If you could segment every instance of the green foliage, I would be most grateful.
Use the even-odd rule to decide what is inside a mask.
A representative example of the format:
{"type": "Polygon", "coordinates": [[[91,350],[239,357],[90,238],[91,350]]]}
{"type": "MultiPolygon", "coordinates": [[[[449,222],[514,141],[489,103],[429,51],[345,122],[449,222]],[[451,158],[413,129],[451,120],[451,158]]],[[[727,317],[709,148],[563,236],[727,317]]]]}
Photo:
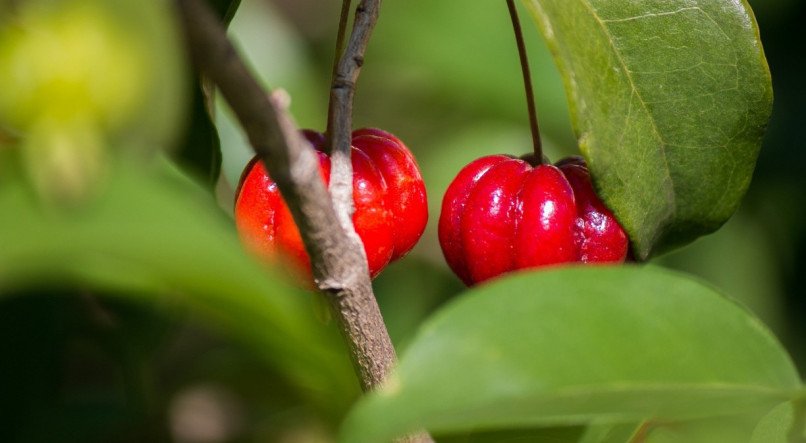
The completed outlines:
{"type": "Polygon", "coordinates": [[[191,114],[185,131],[184,140],[180,141],[180,146],[173,155],[177,162],[190,174],[194,176],[211,189],[215,187],[221,171],[222,157],[218,132],[210,113],[209,100],[204,93],[200,78],[194,78],[192,82],[194,86],[192,96],[191,114]]]}
{"type": "Polygon", "coordinates": [[[20,4],[2,16],[4,26],[0,27],[0,81],[5,91],[0,97],[0,128],[22,139],[19,145],[29,177],[41,194],[54,201],[79,199],[86,196],[105,172],[108,146],[132,152],[150,154],[171,147],[179,128],[185,100],[183,55],[169,5],[161,2],[129,0],[67,0],[57,2],[38,0],[20,4]]]}
{"type": "MultiPolygon", "coordinates": [[[[181,165],[191,174],[195,176],[212,189],[216,186],[221,171],[222,157],[218,132],[212,115],[214,111],[213,95],[214,85],[209,82],[205,85],[198,73],[193,73],[189,82],[192,86],[192,92],[191,109],[183,140],[179,141],[179,147],[174,155],[177,162],[181,165]]],[[[240,4],[240,0],[209,0],[210,5],[226,26],[232,20],[240,4]]]]}
{"type": "Polygon", "coordinates": [[[592,424],[587,428],[578,443],[616,443],[633,442],[638,437],[645,435],[645,431],[648,423],[644,421],[638,423],[592,424]]]}
{"type": "Polygon", "coordinates": [[[790,434],[792,430],[794,411],[793,403],[787,402],[779,405],[762,418],[753,432],[752,435],[751,443],[785,443],[790,441],[790,434]]]}
{"type": "Polygon", "coordinates": [[[240,6],[241,0],[208,0],[208,4],[210,5],[213,10],[220,18],[225,24],[229,24],[233,18],[239,6],[240,6]]]}
{"type": "Polygon", "coordinates": [[[593,421],[623,422],[651,418],[662,422],[686,420],[763,410],[792,397],[800,385],[798,375],[785,351],[771,334],[746,310],[708,288],[685,277],[655,267],[573,268],[522,274],[473,289],[426,322],[402,358],[397,373],[384,388],[360,403],[346,423],[341,442],[378,442],[420,427],[439,432],[536,425],[583,424],[593,421]]]}
{"type": "MultiPolygon", "coordinates": [[[[525,137],[521,143],[503,144],[489,144],[481,140],[467,149],[486,149],[485,154],[505,153],[520,155],[530,151],[528,120],[517,50],[507,9],[498,2],[480,2],[471,8],[454,1],[407,0],[383,3],[383,17],[374,32],[372,43],[368,48],[367,60],[373,60],[362,73],[356,111],[360,124],[379,125],[377,119],[386,117],[390,127],[406,128],[422,119],[421,130],[444,129],[433,135],[442,138],[451,135],[450,128],[473,116],[486,125],[503,120],[520,125],[525,137]],[[416,113],[401,114],[397,107],[418,109],[416,113]],[[396,107],[384,106],[391,94],[396,107]]],[[[563,152],[576,152],[560,75],[553,66],[549,51],[536,28],[524,20],[524,33],[527,40],[541,129],[544,136],[563,146],[563,152]]],[[[474,124],[452,134],[464,138],[464,129],[474,129],[474,124]]],[[[418,131],[410,130],[411,137],[419,137],[418,131]]],[[[437,144],[437,151],[445,150],[437,144]]]]}
{"type": "MultiPolygon", "coordinates": [[[[0,105],[0,352],[1,413],[23,441],[111,441],[108,430],[155,426],[164,434],[174,423],[167,411],[186,387],[218,382],[250,403],[240,418],[249,421],[270,411],[268,422],[247,423],[236,441],[324,441],[358,394],[343,344],[320,301],[244,255],[223,207],[232,207],[224,191],[216,203],[208,192],[220,177],[222,144],[226,177],[233,186],[242,164],[252,155],[240,131],[222,114],[211,116],[212,103],[197,73],[186,70],[168,2],[120,0],[15,1],[14,13],[36,4],[39,11],[8,27],[7,5],[0,5],[0,105]],[[31,173],[47,157],[35,147],[64,145],[77,148],[59,160],[70,169],[96,174],[87,198],[65,208],[43,199],[30,187],[31,173]],[[195,355],[159,356],[156,350],[190,324],[235,342],[195,355]],[[90,376],[99,351],[71,342],[76,331],[97,341],[116,360],[122,379],[86,386],[64,376],[64,362],[75,364],[73,378],[90,376]],[[149,403],[150,387],[140,379],[164,365],[174,374],[162,403],[149,403]],[[44,46],[20,46],[26,30],[38,29],[43,21],[71,31],[44,46]],[[99,328],[86,318],[87,300],[96,299],[119,320],[117,330],[99,328]],[[158,168],[118,154],[131,149],[168,152],[158,168]],[[60,65],[54,47],[86,64],[60,65]],[[97,400],[124,386],[125,394],[113,405],[97,400]],[[49,7],[85,5],[77,16],[49,7]],[[89,52],[95,30],[109,37],[89,52]],[[28,127],[41,114],[60,116],[28,127]],[[42,71],[10,69],[10,65],[48,68],[42,71]]],[[[359,402],[343,429],[344,442],[379,441],[414,428],[429,427],[441,442],[692,443],[722,442],[785,443],[802,427],[801,384],[788,356],[768,331],[743,308],[684,276],[649,267],[569,269],[519,275],[468,291],[439,312],[439,306],[462,289],[444,266],[431,228],[415,252],[380,276],[374,286],[392,337],[402,353],[400,370],[385,389],[359,402]]],[[[771,100],[770,82],[753,18],[744,2],[679,1],[527,0],[561,67],[578,136],[603,195],[632,232],[636,254],[645,259],[717,228],[733,213],[748,184],[771,100]]],[[[446,184],[464,164],[485,153],[523,153],[529,145],[516,51],[503,4],[415,1],[386,2],[361,75],[355,126],[382,126],[401,136],[418,156],[428,187],[433,222],[446,184]]],[[[779,278],[796,254],[802,208],[791,203],[798,182],[763,188],[758,196],[769,205],[749,209],[716,236],[665,260],[747,299],[756,313],[783,330],[779,278]],[[785,246],[774,248],[764,231],[772,218],[785,246]]],[[[275,6],[256,0],[245,3],[232,32],[263,83],[289,90],[296,119],[306,125],[324,123],[332,44],[337,6],[309,0],[281,3],[306,11],[293,22],[275,6]]],[[[526,27],[542,127],[551,156],[569,153],[572,143],[561,82],[534,27],[526,27]]],[[[207,0],[226,24],[232,19],[239,0],[207,0]]],[[[69,188],[69,177],[39,170],[57,188],[69,188]]],[[[763,3],[771,10],[792,0],[763,3]]]]}
{"type": "Polygon", "coordinates": [[[184,66],[179,40],[174,28],[169,6],[158,2],[125,0],[97,1],[68,0],[57,2],[38,0],[21,4],[3,18],[6,24],[0,32],[0,81],[10,86],[0,98],[0,119],[3,125],[24,133],[32,129],[42,120],[68,121],[76,118],[89,119],[102,130],[118,136],[117,140],[133,139],[159,145],[168,142],[178,123],[184,99],[181,76],[184,66]],[[139,23],[149,23],[147,28],[139,23]]]}
{"type": "Polygon", "coordinates": [[[527,0],[537,22],[552,48],[564,79],[579,142],[602,198],[629,232],[635,255],[641,259],[683,244],[717,229],[734,213],[750,182],[764,130],[771,112],[772,93],[770,76],[758,38],[758,30],[748,6],[743,2],[704,0],[694,2],[661,0],[645,2],[581,0],[569,1],[527,0]]]}
{"type": "Polygon", "coordinates": [[[0,295],[30,287],[63,287],[73,285],[93,288],[160,309],[188,308],[198,312],[234,338],[249,344],[292,383],[329,402],[347,401],[355,389],[346,357],[329,330],[312,315],[310,296],[289,285],[284,279],[253,262],[242,250],[231,223],[197,186],[167,167],[154,169],[135,164],[118,165],[99,197],[85,206],[68,212],[55,210],[41,204],[19,180],[6,180],[0,187],[0,207],[13,216],[0,219],[0,295]]]}
{"type": "Polygon", "coordinates": [[[488,431],[478,431],[469,433],[466,435],[441,435],[436,439],[441,443],[557,443],[571,443],[579,441],[583,434],[585,429],[581,427],[547,427],[549,428],[526,429],[515,429],[488,431]]]}

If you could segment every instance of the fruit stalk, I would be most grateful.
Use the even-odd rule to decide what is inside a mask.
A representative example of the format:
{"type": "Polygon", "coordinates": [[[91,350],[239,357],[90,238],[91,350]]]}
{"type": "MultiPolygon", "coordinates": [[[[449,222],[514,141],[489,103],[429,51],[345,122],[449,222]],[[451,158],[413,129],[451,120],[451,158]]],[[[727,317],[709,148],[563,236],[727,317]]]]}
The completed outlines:
{"type": "Polygon", "coordinates": [[[317,156],[311,146],[302,137],[286,110],[280,94],[267,95],[240,59],[220,24],[202,0],[176,0],[192,61],[217,84],[245,131],[252,146],[277,184],[292,213],[295,222],[300,229],[306,249],[312,261],[312,268],[317,285],[335,307],[335,314],[349,343],[352,358],[364,390],[371,390],[381,383],[395,362],[395,353],[373,294],[362,246],[350,239],[340,225],[325,186],[320,176],[317,156]]]}
{"type": "Polygon", "coordinates": [[[516,40],[523,77],[526,98],[528,110],[530,127],[533,144],[534,160],[533,167],[543,162],[542,145],[539,129],[530,69],[521,26],[514,0],[507,0],[507,4],[516,40]]]}

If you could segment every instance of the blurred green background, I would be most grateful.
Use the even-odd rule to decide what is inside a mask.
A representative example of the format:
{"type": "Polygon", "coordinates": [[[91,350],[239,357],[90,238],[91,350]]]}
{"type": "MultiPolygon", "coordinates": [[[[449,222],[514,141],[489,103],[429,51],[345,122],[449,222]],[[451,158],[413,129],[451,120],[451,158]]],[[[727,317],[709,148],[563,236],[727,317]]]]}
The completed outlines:
{"type": "MultiPolygon", "coordinates": [[[[0,441],[164,441],[195,442],[246,441],[325,442],[331,439],[349,397],[339,407],[316,405],[286,385],[242,343],[224,337],[191,313],[153,310],[119,300],[95,302],[80,290],[6,299],[0,303],[0,356],[16,364],[0,364],[0,423],[0,441]],[[105,315],[113,315],[116,326],[111,334],[105,315]]],[[[417,156],[429,191],[430,221],[424,237],[409,257],[388,267],[373,283],[392,337],[401,350],[424,317],[464,288],[446,267],[438,245],[435,228],[443,191],[462,166],[482,155],[497,153],[524,154],[531,145],[516,48],[504,2],[385,0],[360,78],[355,107],[354,127],[380,127],[399,136],[417,156]]],[[[806,275],[806,175],[802,171],[806,156],[801,122],[806,119],[806,35],[806,2],[795,0],[757,0],[753,3],[773,77],[775,100],[773,116],[751,188],[739,212],[720,231],[655,261],[700,277],[753,309],[784,343],[803,372],[806,367],[806,293],[801,286],[801,276],[806,275]]],[[[230,28],[239,48],[266,86],[287,89],[292,99],[291,111],[301,127],[324,129],[333,49],[340,3],[320,0],[244,0],[230,28]]],[[[577,153],[561,80],[535,25],[522,9],[542,132],[550,159],[577,153]]],[[[217,101],[217,121],[223,154],[222,176],[216,189],[220,207],[231,213],[234,188],[251,152],[221,99],[217,101]]],[[[317,309],[327,324],[325,309],[317,309]]]]}

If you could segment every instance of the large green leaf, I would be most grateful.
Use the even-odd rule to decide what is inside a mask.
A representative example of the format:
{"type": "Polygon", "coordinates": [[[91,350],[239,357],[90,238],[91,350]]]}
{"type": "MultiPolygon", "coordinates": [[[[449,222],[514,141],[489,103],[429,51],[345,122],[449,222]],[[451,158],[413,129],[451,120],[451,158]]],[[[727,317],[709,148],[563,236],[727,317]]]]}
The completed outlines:
{"type": "Polygon", "coordinates": [[[386,386],[360,403],[345,423],[341,441],[355,443],[384,441],[413,429],[424,428],[436,433],[460,432],[472,429],[640,421],[646,418],[675,421],[768,409],[794,395],[800,384],[797,372],[783,348],[761,323],[745,309],[704,286],[681,275],[653,267],[571,268],[519,274],[470,290],[427,322],[402,357],[397,373],[386,386]]]}
{"type": "MultiPolygon", "coordinates": [[[[586,430],[582,427],[556,427],[552,428],[522,429],[495,430],[491,431],[472,432],[466,435],[457,434],[442,436],[436,436],[439,443],[557,443],[572,443],[579,442],[582,435],[586,430]]],[[[604,443],[602,442],[585,442],[588,443],[604,443]]]]}
{"type": "Polygon", "coordinates": [[[754,428],[764,414],[758,410],[752,413],[707,418],[707,419],[678,422],[652,423],[646,428],[644,443],[714,443],[719,442],[742,443],[750,443],[754,428]]]}
{"type": "Polygon", "coordinates": [[[617,423],[595,424],[589,426],[577,443],[626,443],[641,442],[640,438],[645,437],[648,423],[644,421],[637,423],[617,423]]]}
{"type": "Polygon", "coordinates": [[[256,263],[243,252],[232,224],[201,189],[174,171],[145,169],[132,162],[114,169],[97,198],[81,207],[66,209],[43,206],[33,193],[13,173],[0,177],[0,296],[27,288],[65,288],[74,286],[94,288],[158,309],[190,308],[226,334],[253,346],[256,352],[290,381],[323,402],[341,407],[350,400],[357,387],[340,341],[314,314],[311,296],[286,283],[285,279],[256,263]]]}
{"type": "Polygon", "coordinates": [[[525,0],[555,55],[555,59],[563,75],[578,138],[601,196],[628,231],[637,257],[643,258],[692,240],[721,226],[735,211],[748,186],[771,109],[772,96],[771,81],[752,13],[745,1],[698,0],[525,0]]]}

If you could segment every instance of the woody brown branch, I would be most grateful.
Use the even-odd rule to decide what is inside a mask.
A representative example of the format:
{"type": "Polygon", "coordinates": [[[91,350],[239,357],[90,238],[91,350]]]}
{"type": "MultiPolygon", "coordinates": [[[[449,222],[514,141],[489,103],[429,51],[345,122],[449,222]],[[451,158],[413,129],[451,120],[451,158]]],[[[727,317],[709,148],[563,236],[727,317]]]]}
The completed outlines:
{"type": "Polygon", "coordinates": [[[264,163],[269,174],[277,184],[294,217],[311,260],[314,277],[319,288],[326,294],[333,305],[340,325],[349,344],[353,360],[363,388],[368,391],[378,386],[395,363],[395,354],[373,293],[362,245],[351,239],[341,226],[331,203],[331,199],[319,174],[318,159],[313,149],[300,135],[290,116],[276,97],[267,95],[248,70],[227,38],[223,28],[204,3],[198,0],[176,0],[184,26],[191,59],[219,88],[243,127],[252,146],[264,163]]]}
{"type": "MultiPolygon", "coordinates": [[[[358,7],[355,27],[346,54],[357,54],[344,57],[339,65],[336,84],[337,96],[334,122],[328,132],[336,136],[333,151],[346,154],[346,165],[338,166],[338,174],[348,178],[348,191],[331,198],[320,177],[318,159],[312,147],[304,140],[286,109],[287,105],[280,94],[267,95],[248,70],[227,38],[224,29],[201,0],[176,0],[183,23],[191,59],[219,88],[244,129],[253,148],[278,186],[298,226],[312,265],[314,277],[320,290],[328,297],[343,334],[347,340],[362,389],[369,391],[382,384],[396,362],[396,355],[373,293],[363,247],[349,220],[352,209],[352,171],[349,159],[352,99],[355,83],[372,26],[377,18],[379,2],[364,2],[358,7]],[[341,218],[334,209],[334,201],[340,208],[341,218]],[[346,205],[343,198],[350,198],[346,205]]],[[[401,438],[398,442],[425,443],[433,441],[428,434],[420,433],[401,438]]]]}

